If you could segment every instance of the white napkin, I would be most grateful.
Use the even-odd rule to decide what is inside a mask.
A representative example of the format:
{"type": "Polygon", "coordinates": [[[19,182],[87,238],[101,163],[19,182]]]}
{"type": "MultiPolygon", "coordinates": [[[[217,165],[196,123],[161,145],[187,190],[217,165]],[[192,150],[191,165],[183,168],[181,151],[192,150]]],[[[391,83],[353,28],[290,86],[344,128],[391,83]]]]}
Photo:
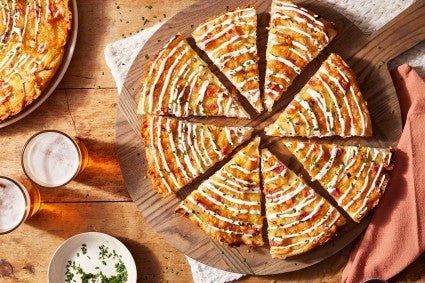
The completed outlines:
{"type": "MultiPolygon", "coordinates": [[[[321,0],[333,5],[335,9],[359,26],[366,33],[370,33],[380,28],[414,2],[414,0],[398,0],[392,1],[370,0],[351,0],[347,1],[333,0],[321,0]]],[[[122,39],[107,45],[105,49],[105,56],[106,62],[111,71],[117,85],[118,93],[120,93],[126,76],[130,68],[132,63],[141,49],[150,37],[161,27],[164,22],[160,22],[130,37],[122,39]]],[[[245,275],[221,270],[208,266],[188,257],[186,257],[191,268],[193,277],[195,283],[224,283],[239,279],[245,275]]],[[[425,72],[425,42],[422,43],[390,62],[389,68],[392,69],[404,63],[409,63],[411,66],[416,67],[417,71],[423,75],[425,72]]]]}

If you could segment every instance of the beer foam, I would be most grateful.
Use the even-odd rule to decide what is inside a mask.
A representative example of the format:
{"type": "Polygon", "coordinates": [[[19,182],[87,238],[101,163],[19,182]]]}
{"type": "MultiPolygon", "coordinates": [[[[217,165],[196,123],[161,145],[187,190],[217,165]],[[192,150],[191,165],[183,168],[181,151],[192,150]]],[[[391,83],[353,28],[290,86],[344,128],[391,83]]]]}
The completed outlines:
{"type": "Polygon", "coordinates": [[[21,221],[25,217],[26,205],[25,198],[22,192],[18,186],[11,181],[7,179],[0,178],[0,233],[8,231],[16,227],[21,221]]]}
{"type": "Polygon", "coordinates": [[[24,156],[25,169],[30,177],[35,182],[43,186],[52,187],[63,185],[72,179],[79,170],[79,152],[75,144],[66,136],[57,132],[45,132],[35,136],[28,144],[24,156]]]}

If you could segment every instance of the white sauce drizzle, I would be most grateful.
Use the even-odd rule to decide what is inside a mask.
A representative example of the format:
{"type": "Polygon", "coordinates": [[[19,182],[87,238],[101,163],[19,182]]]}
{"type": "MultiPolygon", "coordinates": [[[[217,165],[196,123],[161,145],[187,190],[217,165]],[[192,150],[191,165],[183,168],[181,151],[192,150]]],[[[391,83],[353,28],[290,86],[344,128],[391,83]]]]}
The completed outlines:
{"type": "Polygon", "coordinates": [[[171,120],[172,119],[167,119],[166,124],[166,130],[168,134],[168,139],[169,139],[172,152],[177,165],[187,181],[191,180],[187,174],[185,167],[181,164],[180,159],[178,156],[178,154],[176,146],[174,140],[173,134],[170,126],[171,120]]]}
{"type": "MultiPolygon", "coordinates": [[[[156,168],[162,183],[166,188],[169,192],[173,192],[173,191],[168,183],[168,182],[165,177],[160,166],[159,165],[159,161],[157,157],[155,146],[156,142],[154,136],[155,138],[154,131],[154,125],[155,119],[153,118],[151,118],[150,123],[150,139],[151,137],[150,143],[150,147],[156,168]]],[[[157,121],[157,125],[158,127],[158,122],[157,121]]],[[[161,129],[160,128],[160,127],[157,128],[161,129]]]]}

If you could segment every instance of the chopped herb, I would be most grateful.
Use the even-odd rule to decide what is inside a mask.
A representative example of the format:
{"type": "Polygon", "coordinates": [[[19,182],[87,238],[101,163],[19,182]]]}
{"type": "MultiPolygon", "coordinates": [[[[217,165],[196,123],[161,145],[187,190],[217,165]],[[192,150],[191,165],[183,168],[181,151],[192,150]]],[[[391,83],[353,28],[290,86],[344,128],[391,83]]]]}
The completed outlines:
{"type": "MultiPolygon", "coordinates": [[[[114,266],[116,274],[109,277],[107,276],[101,271],[99,266],[95,266],[96,273],[86,272],[78,262],[69,260],[66,266],[65,277],[65,282],[69,283],[72,282],[77,282],[77,280],[84,282],[104,282],[119,283],[123,283],[128,281],[128,273],[125,265],[120,256],[115,251],[109,252],[109,248],[103,245],[98,247],[99,251],[99,259],[102,264],[106,266],[107,264],[106,259],[115,260],[114,266]]],[[[87,254],[87,245],[83,244],[81,248],[82,253],[85,255],[87,254]]],[[[77,257],[79,254],[77,252],[77,257]]],[[[91,257],[87,256],[89,259],[91,257]]]]}
{"type": "Polygon", "coordinates": [[[144,7],[150,10],[154,7],[151,5],[147,5],[144,7]]]}

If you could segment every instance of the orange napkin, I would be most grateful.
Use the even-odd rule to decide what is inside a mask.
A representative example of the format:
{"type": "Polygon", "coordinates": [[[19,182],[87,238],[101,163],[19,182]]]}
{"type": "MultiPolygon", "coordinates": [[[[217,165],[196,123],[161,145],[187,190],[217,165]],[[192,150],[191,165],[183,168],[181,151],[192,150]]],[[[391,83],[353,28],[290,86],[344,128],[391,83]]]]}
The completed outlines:
{"type": "Polygon", "coordinates": [[[371,278],[388,279],[396,275],[418,258],[425,249],[425,82],[409,65],[402,65],[391,73],[400,103],[404,128],[394,157],[395,163],[391,178],[385,193],[376,209],[369,225],[365,232],[359,239],[351,252],[349,260],[342,274],[342,282],[353,282],[358,283],[371,278]]]}

